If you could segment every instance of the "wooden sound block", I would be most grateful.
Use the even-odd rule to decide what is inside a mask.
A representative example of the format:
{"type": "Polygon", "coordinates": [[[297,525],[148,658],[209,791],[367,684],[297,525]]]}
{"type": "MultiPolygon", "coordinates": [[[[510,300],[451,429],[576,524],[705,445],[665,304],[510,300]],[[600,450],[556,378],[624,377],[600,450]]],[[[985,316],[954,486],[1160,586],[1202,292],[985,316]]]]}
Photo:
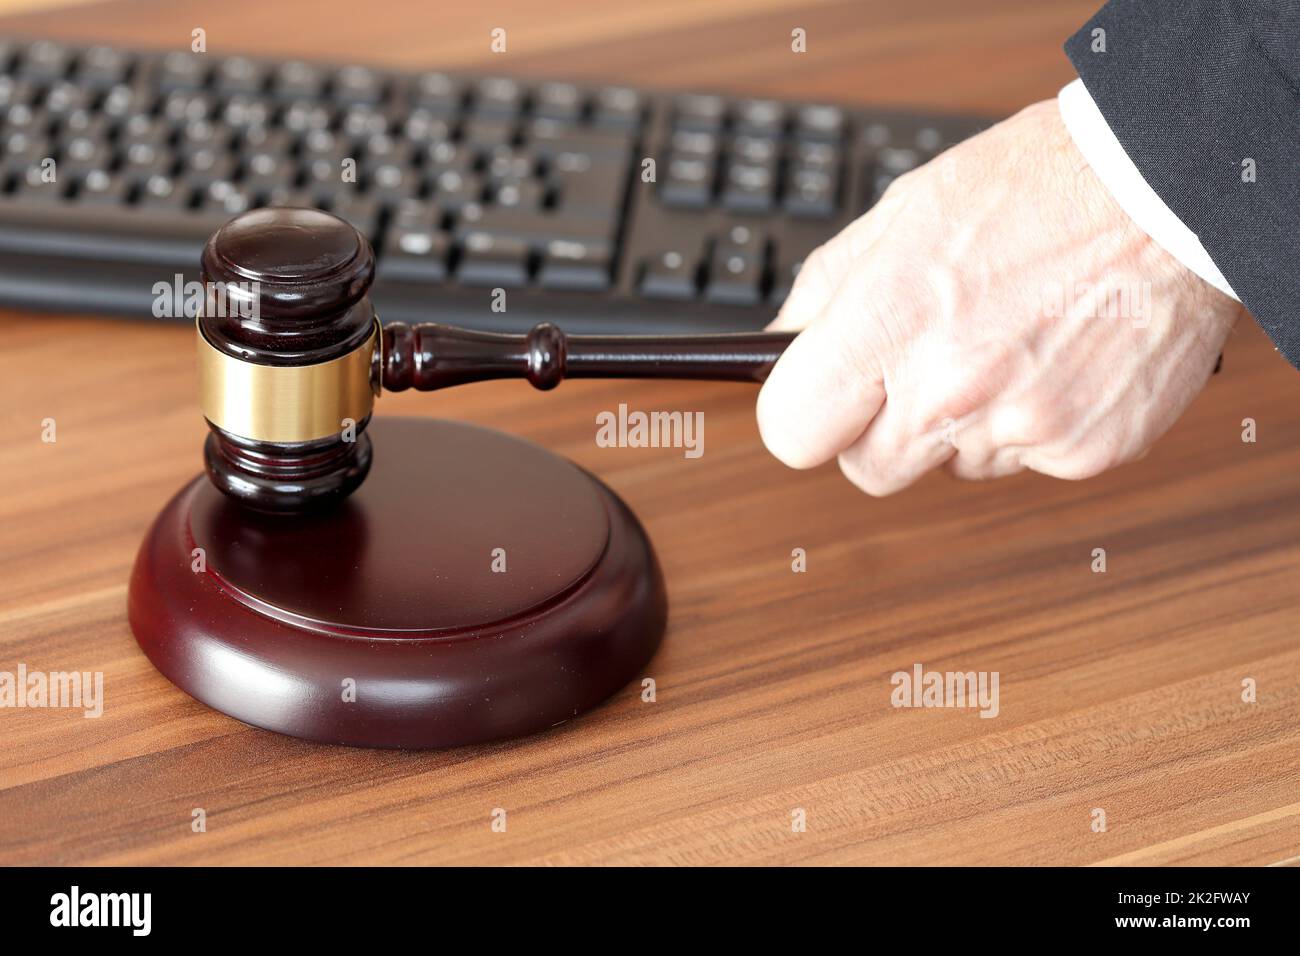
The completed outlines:
{"type": "Polygon", "coordinates": [[[664,635],[667,601],[657,558],[638,520],[610,489],[577,466],[531,443],[488,429],[442,420],[378,418],[370,424],[375,460],[365,485],[335,509],[316,515],[276,515],[253,511],[220,494],[205,477],[196,478],[167,504],[142,543],[130,583],[129,622],[142,649],[164,675],[195,698],[249,724],[316,741],[383,747],[445,747],[525,734],[553,726],[593,707],[642,673],[664,635]]]}

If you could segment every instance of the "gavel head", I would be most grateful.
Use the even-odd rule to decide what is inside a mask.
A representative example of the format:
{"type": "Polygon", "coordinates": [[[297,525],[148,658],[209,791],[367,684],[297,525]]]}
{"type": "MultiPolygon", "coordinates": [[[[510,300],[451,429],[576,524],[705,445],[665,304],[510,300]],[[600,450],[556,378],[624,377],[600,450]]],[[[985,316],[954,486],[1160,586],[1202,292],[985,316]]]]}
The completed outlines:
{"type": "Polygon", "coordinates": [[[373,450],[365,431],[380,384],[381,334],[368,294],[374,275],[374,255],[367,240],[342,219],[314,209],[263,208],[240,215],[218,230],[202,253],[202,282],[206,298],[197,323],[201,404],[210,429],[204,450],[207,474],[219,490],[255,509],[276,512],[296,512],[326,506],[347,496],[366,478],[373,450]]]}

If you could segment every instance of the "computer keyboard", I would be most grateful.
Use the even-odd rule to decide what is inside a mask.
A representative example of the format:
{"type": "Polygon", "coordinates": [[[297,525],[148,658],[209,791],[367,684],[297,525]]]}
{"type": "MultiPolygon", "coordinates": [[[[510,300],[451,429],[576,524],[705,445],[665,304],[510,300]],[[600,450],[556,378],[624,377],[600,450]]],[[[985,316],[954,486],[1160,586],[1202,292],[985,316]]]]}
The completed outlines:
{"type": "Polygon", "coordinates": [[[107,46],[75,47],[51,41],[0,41],[0,304],[148,318],[157,314],[158,285],[195,280],[203,242],[230,216],[259,205],[307,205],[332,210],[370,237],[379,259],[373,298],[383,320],[439,320],[476,328],[518,330],[547,319],[575,332],[727,331],[761,328],[775,314],[807,254],[874,203],[891,180],[988,124],[988,120],[693,93],[688,94],[433,71],[413,72],[182,52],[130,52],[107,46]]]}

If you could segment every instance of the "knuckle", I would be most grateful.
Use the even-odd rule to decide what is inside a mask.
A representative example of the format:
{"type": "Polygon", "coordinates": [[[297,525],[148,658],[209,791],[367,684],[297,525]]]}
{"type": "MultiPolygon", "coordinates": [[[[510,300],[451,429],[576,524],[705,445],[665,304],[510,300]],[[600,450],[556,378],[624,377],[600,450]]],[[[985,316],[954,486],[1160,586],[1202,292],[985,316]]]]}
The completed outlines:
{"type": "Polygon", "coordinates": [[[1066,417],[1053,402],[1042,400],[1024,400],[1009,404],[998,409],[994,417],[994,433],[997,444],[1001,446],[1044,446],[1058,441],[1068,432],[1069,424],[1066,417]]]}

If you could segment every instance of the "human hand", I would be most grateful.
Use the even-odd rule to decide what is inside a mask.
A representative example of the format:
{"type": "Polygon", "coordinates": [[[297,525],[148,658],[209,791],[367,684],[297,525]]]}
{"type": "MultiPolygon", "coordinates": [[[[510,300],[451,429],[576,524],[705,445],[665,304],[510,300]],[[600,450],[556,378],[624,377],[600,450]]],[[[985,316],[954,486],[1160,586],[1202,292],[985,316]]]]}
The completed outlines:
{"type": "Polygon", "coordinates": [[[875,207],[808,257],[772,330],[803,330],[772,371],[757,400],[761,437],[775,456],[795,468],[813,467],[835,456],[851,481],[874,496],[898,491],[941,463],[962,478],[991,478],[1029,469],[1062,478],[1082,479],[1141,456],[1172,424],[1206,383],[1241,305],[1206,283],[1148,238],[1115,203],[1075,147],[1052,100],[1028,108],[895,181],[875,207]]]}

